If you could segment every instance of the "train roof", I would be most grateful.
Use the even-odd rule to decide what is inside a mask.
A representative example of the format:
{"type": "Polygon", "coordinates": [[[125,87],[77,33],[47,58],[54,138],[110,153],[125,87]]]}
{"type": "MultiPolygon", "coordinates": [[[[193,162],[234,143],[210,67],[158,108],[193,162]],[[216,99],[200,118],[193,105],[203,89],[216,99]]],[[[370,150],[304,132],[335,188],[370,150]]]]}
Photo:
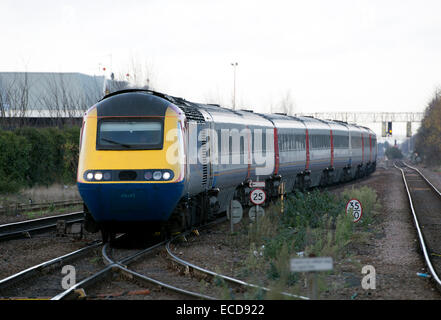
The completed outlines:
{"type": "Polygon", "coordinates": [[[256,113],[250,109],[233,110],[221,106],[217,104],[206,104],[190,102],[183,98],[171,96],[160,92],[146,89],[126,89],[111,93],[103,97],[100,101],[119,94],[133,92],[142,92],[162,98],[176,105],[184,112],[187,119],[199,122],[204,122],[210,118],[205,114],[208,113],[214,121],[238,123],[243,124],[245,120],[247,124],[266,126],[273,122],[276,127],[292,127],[296,123],[300,127],[305,127],[313,129],[321,129],[325,128],[335,130],[343,130],[368,132],[376,137],[375,133],[371,129],[366,127],[348,123],[341,121],[320,119],[308,116],[292,116],[282,113],[274,113],[270,114],[260,113],[256,113]]]}

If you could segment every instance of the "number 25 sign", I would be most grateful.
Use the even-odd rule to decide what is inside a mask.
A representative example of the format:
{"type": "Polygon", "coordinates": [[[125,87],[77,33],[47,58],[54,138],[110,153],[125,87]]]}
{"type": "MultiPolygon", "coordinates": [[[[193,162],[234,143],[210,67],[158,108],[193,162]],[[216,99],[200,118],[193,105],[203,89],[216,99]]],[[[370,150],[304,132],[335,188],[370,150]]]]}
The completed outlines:
{"type": "Polygon", "coordinates": [[[250,194],[250,201],[254,204],[256,205],[260,205],[265,202],[266,198],[266,194],[263,189],[255,188],[250,194]]]}
{"type": "Polygon", "coordinates": [[[357,222],[361,219],[362,215],[362,207],[361,202],[357,199],[353,199],[349,200],[346,206],[346,213],[349,214],[352,209],[352,214],[354,218],[354,221],[352,222],[357,222]]]}

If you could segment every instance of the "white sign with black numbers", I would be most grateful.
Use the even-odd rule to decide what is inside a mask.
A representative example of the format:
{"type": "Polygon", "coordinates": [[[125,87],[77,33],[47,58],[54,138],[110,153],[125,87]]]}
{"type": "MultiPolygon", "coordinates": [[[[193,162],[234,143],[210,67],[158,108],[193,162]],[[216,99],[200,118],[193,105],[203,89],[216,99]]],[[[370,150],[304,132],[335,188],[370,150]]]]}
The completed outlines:
{"type": "Polygon", "coordinates": [[[352,210],[352,214],[354,218],[354,222],[358,222],[361,219],[362,215],[362,207],[361,202],[357,199],[352,199],[350,200],[349,200],[346,206],[346,213],[349,214],[352,210]]]}
{"type": "Polygon", "coordinates": [[[262,207],[258,206],[254,206],[249,209],[249,219],[250,217],[251,221],[255,221],[256,219],[256,217],[263,217],[265,213],[265,211],[262,207]]]}
{"type": "Polygon", "coordinates": [[[264,191],[264,190],[257,188],[250,193],[250,201],[254,204],[256,205],[260,205],[264,203],[266,199],[266,195],[264,191]]]}
{"type": "Polygon", "coordinates": [[[231,220],[232,224],[236,224],[240,222],[242,218],[243,214],[243,210],[242,206],[240,202],[236,200],[232,200],[229,207],[227,209],[227,218],[230,219],[230,213],[232,218],[231,220]]]}

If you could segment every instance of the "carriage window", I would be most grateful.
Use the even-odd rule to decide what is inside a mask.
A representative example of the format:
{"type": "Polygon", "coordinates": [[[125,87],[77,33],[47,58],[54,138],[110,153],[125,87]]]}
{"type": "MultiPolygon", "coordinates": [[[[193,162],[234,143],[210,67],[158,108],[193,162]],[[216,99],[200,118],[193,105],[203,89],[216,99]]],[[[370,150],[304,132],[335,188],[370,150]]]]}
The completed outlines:
{"type": "Polygon", "coordinates": [[[334,148],[348,148],[349,144],[349,137],[347,136],[335,135],[334,138],[334,148]]]}
{"type": "Polygon", "coordinates": [[[163,143],[163,122],[146,120],[113,120],[101,120],[98,125],[97,144],[97,150],[139,150],[162,149],[163,143]]]}
{"type": "Polygon", "coordinates": [[[330,136],[324,135],[311,135],[310,137],[311,145],[311,149],[326,149],[330,148],[330,136]]]}
{"type": "Polygon", "coordinates": [[[357,149],[361,149],[362,147],[362,140],[361,136],[353,136],[352,139],[352,148],[355,149],[353,148],[357,149]]]}

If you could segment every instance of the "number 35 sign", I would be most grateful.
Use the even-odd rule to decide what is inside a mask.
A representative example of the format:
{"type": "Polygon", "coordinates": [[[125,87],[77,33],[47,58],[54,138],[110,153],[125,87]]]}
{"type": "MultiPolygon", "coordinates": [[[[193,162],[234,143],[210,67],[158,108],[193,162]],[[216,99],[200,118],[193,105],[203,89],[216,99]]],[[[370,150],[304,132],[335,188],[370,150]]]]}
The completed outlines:
{"type": "Polygon", "coordinates": [[[346,206],[346,212],[348,215],[351,211],[352,209],[352,214],[354,218],[354,221],[352,222],[357,222],[361,219],[362,215],[362,207],[361,202],[357,199],[352,199],[350,200],[349,200],[346,206]]]}

